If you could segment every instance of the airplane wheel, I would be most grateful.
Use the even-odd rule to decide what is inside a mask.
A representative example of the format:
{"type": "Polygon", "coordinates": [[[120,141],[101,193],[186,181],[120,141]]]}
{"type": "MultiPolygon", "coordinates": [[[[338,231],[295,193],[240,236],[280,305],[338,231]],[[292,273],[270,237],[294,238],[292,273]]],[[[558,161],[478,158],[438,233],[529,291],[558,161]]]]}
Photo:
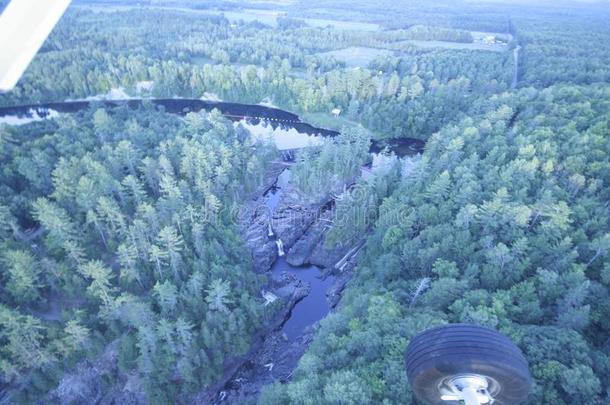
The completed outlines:
{"type": "Polygon", "coordinates": [[[472,400],[475,396],[480,404],[491,403],[498,405],[514,405],[523,402],[528,396],[532,381],[527,362],[520,349],[507,337],[490,328],[467,324],[450,324],[427,330],[414,337],[407,348],[406,357],[407,376],[413,391],[418,399],[429,404],[460,404],[464,397],[470,394],[470,403],[478,403],[472,400]]]}

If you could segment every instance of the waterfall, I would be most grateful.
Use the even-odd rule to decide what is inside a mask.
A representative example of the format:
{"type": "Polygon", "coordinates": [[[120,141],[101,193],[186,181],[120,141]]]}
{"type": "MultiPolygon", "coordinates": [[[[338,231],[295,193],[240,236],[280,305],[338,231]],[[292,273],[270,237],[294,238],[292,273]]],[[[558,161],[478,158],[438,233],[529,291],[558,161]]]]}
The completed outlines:
{"type": "Polygon", "coordinates": [[[268,228],[268,235],[269,237],[273,237],[274,235],[271,225],[271,224],[269,221],[268,228]]]}
{"type": "Polygon", "coordinates": [[[276,243],[278,250],[278,256],[284,256],[283,244],[281,240],[282,239],[278,239],[277,238],[276,243]]]}

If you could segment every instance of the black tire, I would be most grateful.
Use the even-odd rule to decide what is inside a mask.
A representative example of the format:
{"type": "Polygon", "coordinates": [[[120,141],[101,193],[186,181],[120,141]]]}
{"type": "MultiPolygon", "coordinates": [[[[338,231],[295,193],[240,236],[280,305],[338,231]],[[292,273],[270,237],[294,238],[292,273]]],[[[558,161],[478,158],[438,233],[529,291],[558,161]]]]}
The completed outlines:
{"type": "Polygon", "coordinates": [[[532,381],[527,362],[520,349],[514,345],[509,338],[489,328],[467,324],[450,324],[427,330],[414,337],[407,348],[406,357],[407,376],[416,397],[425,403],[443,405],[458,404],[458,401],[440,401],[439,384],[448,377],[466,373],[479,374],[493,379],[499,384],[499,391],[494,396],[495,400],[494,405],[514,405],[523,402],[528,396],[532,381]]]}

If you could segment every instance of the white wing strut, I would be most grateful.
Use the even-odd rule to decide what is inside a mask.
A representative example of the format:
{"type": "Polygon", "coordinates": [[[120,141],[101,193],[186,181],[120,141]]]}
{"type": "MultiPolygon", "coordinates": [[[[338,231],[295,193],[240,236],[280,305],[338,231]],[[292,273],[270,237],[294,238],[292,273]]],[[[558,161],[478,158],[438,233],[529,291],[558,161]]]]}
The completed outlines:
{"type": "Polygon", "coordinates": [[[12,0],[0,16],[0,91],[9,91],[14,87],[46,39],[69,5],[72,0],[12,0]]]}

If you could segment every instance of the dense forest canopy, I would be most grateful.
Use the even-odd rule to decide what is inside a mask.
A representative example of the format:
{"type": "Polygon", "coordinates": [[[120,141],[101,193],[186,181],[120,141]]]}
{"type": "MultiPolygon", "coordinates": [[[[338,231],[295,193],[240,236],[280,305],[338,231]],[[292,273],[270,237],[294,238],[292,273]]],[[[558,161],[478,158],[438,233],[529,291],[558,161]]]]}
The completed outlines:
{"type": "MultiPolygon", "coordinates": [[[[526,355],[535,383],[528,404],[606,404],[610,399],[610,225],[610,9],[602,3],[546,6],[498,3],[317,0],[304,2],[142,1],[139,8],[122,1],[76,1],[53,32],[15,90],[0,96],[0,107],[104,96],[216,98],[239,103],[268,103],[296,113],[309,122],[342,131],[341,135],[300,153],[291,170],[295,187],[314,201],[342,192],[347,181],[357,184],[336,202],[335,213],[352,218],[367,217],[367,222],[337,220],[326,240],[328,246],[365,239],[365,245],[338,307],[324,319],[289,382],[270,384],[254,402],[266,404],[323,404],[415,403],[404,370],[404,351],[412,336],[436,324],[468,322],[492,327],[509,336],[526,355]],[[369,141],[408,137],[427,141],[425,151],[405,168],[394,162],[370,181],[357,178],[368,160],[369,141]],[[280,18],[252,18],[252,8],[280,18]]],[[[88,110],[18,126],[0,125],[0,402],[83,402],[78,385],[65,382],[104,362],[113,362],[112,372],[83,392],[102,401],[121,381],[130,380],[133,403],[189,402],[191,396],[220,380],[230,360],[249,351],[254,336],[281,310],[282,299],[269,305],[261,295],[269,277],[256,273],[235,214],[264,183],[279,151],[270,142],[254,139],[243,126],[230,122],[218,112],[171,115],[145,102],[138,108],[106,108],[94,102],[88,110]]]]}
{"type": "Polygon", "coordinates": [[[3,135],[3,194],[8,196],[1,205],[3,233],[2,373],[8,381],[21,380],[19,399],[25,401],[29,393],[45,386],[32,385],[27,375],[41,379],[51,370],[109,342],[120,347],[120,367],[136,368],[143,373],[151,401],[164,402],[178,394],[169,382],[175,374],[192,388],[211,383],[222,370],[224,357],[247,351],[250,337],[273,308],[264,308],[257,298],[262,281],[251,270],[229,208],[258,184],[272,147],[260,144],[255,155],[251,154],[252,143],[217,113],[207,117],[189,116],[184,122],[151,109],[141,111],[96,109],[50,123],[9,129],[3,135]],[[45,229],[42,241],[31,243],[28,235],[21,232],[29,220],[45,229]],[[29,374],[37,368],[38,376],[29,374]]]}
{"type": "Polygon", "coordinates": [[[343,109],[346,116],[387,137],[407,136],[425,139],[447,122],[454,120],[485,94],[490,95],[507,89],[510,85],[513,62],[511,53],[478,52],[477,58],[468,57],[472,52],[417,48],[407,40],[414,38],[438,39],[435,29],[393,30],[370,33],[311,27],[286,27],[280,30],[253,22],[232,23],[224,17],[152,9],[146,13],[148,18],[140,19],[141,11],[129,10],[109,15],[79,8],[69,12],[49,39],[21,85],[11,94],[0,97],[0,105],[12,105],[35,101],[74,99],[106,93],[113,88],[135,89],[140,82],[153,81],[152,95],[156,97],[197,97],[210,92],[225,100],[254,103],[269,97],[277,105],[299,112],[325,113],[335,108],[343,109]],[[390,48],[397,54],[393,57],[380,57],[367,66],[345,68],[342,61],[321,56],[323,52],[352,46],[390,48]],[[165,41],[150,41],[161,26],[165,41]],[[141,20],[134,28],[133,19],[141,20]]]}

